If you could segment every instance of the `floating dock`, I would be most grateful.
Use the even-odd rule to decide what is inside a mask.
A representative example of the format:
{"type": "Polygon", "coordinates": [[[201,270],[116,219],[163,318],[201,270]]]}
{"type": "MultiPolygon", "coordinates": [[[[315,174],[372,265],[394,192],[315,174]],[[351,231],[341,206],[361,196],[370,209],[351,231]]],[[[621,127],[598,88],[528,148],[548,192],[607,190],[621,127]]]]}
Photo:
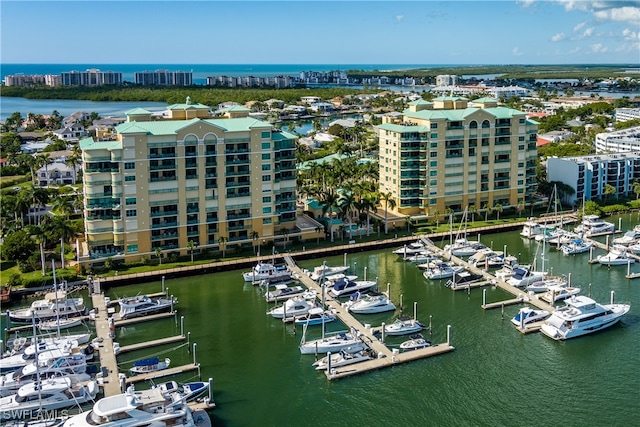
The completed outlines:
{"type": "MultiPolygon", "coordinates": [[[[448,329],[447,342],[416,350],[400,353],[390,349],[372,333],[371,328],[365,328],[346,308],[342,307],[340,301],[325,296],[326,308],[330,310],[349,328],[357,331],[362,341],[377,354],[377,358],[336,369],[326,372],[326,376],[330,380],[338,379],[411,361],[449,352],[455,349],[450,343],[450,335],[448,329]]],[[[316,290],[317,299],[322,299],[322,287],[314,281],[298,267],[290,256],[285,255],[284,259],[290,270],[297,274],[299,280],[310,289],[316,290]]]]}
{"type": "Polygon", "coordinates": [[[99,354],[100,362],[103,372],[103,392],[106,397],[121,394],[122,392],[120,385],[119,373],[117,365],[116,356],[113,349],[113,340],[110,335],[112,331],[109,324],[107,310],[104,295],[100,294],[94,294],[91,296],[94,309],[96,310],[95,321],[97,335],[100,341],[99,348],[99,354]]]}
{"type": "Polygon", "coordinates": [[[120,347],[120,353],[130,352],[150,347],[153,347],[168,344],[184,341],[186,338],[183,334],[175,336],[148,341],[142,342],[120,347]]]}
{"type": "Polygon", "coordinates": [[[126,378],[126,384],[130,384],[163,377],[201,369],[199,363],[192,363],[182,366],[172,367],[165,369],[157,371],[147,373],[143,374],[134,375],[130,377],[126,378]]]}

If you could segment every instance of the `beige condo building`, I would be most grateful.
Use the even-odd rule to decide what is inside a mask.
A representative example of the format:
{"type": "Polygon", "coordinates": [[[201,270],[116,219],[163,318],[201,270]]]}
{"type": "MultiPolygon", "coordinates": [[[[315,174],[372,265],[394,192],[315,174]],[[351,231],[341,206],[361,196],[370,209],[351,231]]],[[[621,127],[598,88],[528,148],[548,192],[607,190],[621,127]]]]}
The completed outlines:
{"type": "Polygon", "coordinates": [[[155,119],[149,111],[139,108],[127,112],[127,121],[117,126],[115,135],[107,140],[84,139],[80,143],[83,161],[85,224],[85,242],[81,246],[79,257],[81,262],[92,263],[111,257],[130,260],[155,258],[155,249],[160,248],[164,256],[172,252],[188,256],[194,249],[229,250],[235,247],[257,247],[290,232],[294,237],[296,224],[295,135],[277,130],[270,124],[248,117],[249,110],[242,107],[230,108],[224,118],[211,118],[210,107],[187,100],[186,104],[176,104],[168,107],[168,119],[155,119]]]}
{"type": "Polygon", "coordinates": [[[524,112],[497,105],[496,99],[486,98],[474,100],[472,107],[466,98],[456,97],[439,97],[430,102],[422,100],[411,102],[401,117],[387,116],[377,128],[380,142],[380,191],[391,194],[396,206],[389,210],[401,215],[426,215],[443,214],[450,209],[457,213],[473,205],[478,211],[500,204],[504,208],[532,203],[536,187],[536,144],[537,122],[527,119],[524,112]]]}

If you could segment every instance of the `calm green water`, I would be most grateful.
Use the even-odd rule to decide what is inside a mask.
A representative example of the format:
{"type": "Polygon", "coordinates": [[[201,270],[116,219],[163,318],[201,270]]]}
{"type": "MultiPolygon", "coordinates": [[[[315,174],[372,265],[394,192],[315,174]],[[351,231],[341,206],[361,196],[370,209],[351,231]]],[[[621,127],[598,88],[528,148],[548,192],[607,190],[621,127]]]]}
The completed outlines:
{"type": "MultiPolygon", "coordinates": [[[[454,352],[333,382],[311,367],[314,356],[300,354],[297,348],[302,331],[265,315],[270,306],[262,298],[259,288],[244,284],[238,271],[167,281],[170,293],[178,297],[179,316],[184,316],[185,328],[197,344],[197,357],[202,366],[202,378],[214,377],[214,398],[219,408],[212,412],[213,425],[246,426],[336,426],[349,425],[520,426],[560,423],[567,426],[604,425],[637,425],[640,414],[637,398],[640,387],[637,365],[640,352],[640,281],[631,282],[625,279],[626,266],[610,268],[587,264],[589,254],[566,257],[554,250],[548,250],[546,265],[556,274],[571,274],[572,284],[579,284],[599,302],[608,302],[614,289],[616,302],[630,303],[632,307],[621,323],[601,333],[565,342],[555,342],[540,334],[521,335],[509,321],[520,306],[506,307],[503,317],[500,309],[487,311],[481,310],[482,290],[454,292],[439,283],[425,280],[415,266],[402,260],[386,249],[348,256],[348,262],[361,276],[366,265],[368,278],[378,277],[383,289],[389,282],[392,298],[398,306],[402,294],[406,314],[412,314],[414,300],[418,305],[418,318],[426,324],[432,315],[432,341],[438,343],[446,341],[446,325],[452,325],[454,352]]],[[[119,329],[117,339],[122,345],[178,334],[180,320],[169,319],[119,329]]],[[[481,236],[481,242],[501,250],[504,245],[523,262],[532,262],[537,253],[541,257],[537,243],[521,239],[517,232],[481,236]]],[[[122,355],[119,359],[123,368],[129,368],[134,360],[152,355],[172,358],[172,364],[187,363],[194,356],[178,344],[122,355]]],[[[159,291],[162,285],[157,282],[113,289],[108,292],[111,297],[159,291]]],[[[397,313],[360,317],[374,326],[393,320],[397,313]]],[[[508,293],[488,287],[487,302],[512,298],[508,293]]],[[[636,214],[623,216],[622,228],[626,230],[639,222],[636,214]]],[[[343,256],[326,258],[328,265],[342,264],[343,256]]],[[[311,269],[323,260],[299,263],[311,269]]],[[[185,374],[180,380],[192,379],[194,374],[185,374]]],[[[404,339],[396,337],[390,344],[398,344],[404,339]]],[[[340,325],[334,322],[330,329],[339,329],[340,325]]],[[[640,271],[637,264],[631,271],[640,271]]]]}

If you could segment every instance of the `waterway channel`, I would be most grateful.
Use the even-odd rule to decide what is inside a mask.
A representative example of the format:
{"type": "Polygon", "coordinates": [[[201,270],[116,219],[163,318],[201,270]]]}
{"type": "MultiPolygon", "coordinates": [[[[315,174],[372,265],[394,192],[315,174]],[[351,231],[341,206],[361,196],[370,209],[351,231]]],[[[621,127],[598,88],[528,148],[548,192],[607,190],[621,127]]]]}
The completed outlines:
{"type": "MultiPolygon", "coordinates": [[[[566,426],[605,425],[636,425],[640,413],[636,395],[640,387],[637,365],[640,349],[640,280],[625,280],[626,266],[609,268],[586,263],[590,254],[567,256],[547,247],[544,268],[556,275],[571,274],[571,281],[600,302],[608,302],[613,289],[616,301],[631,304],[631,310],[619,324],[602,333],[558,343],[538,333],[522,335],[509,322],[520,306],[482,311],[482,289],[453,292],[438,281],[430,282],[423,278],[419,270],[387,249],[347,255],[347,262],[361,277],[366,266],[368,278],[377,277],[383,290],[389,282],[392,298],[398,307],[402,296],[405,315],[412,315],[413,303],[417,301],[418,319],[428,324],[431,318],[432,330],[423,334],[437,344],[446,341],[446,327],[451,324],[454,352],[332,382],[311,367],[314,355],[301,355],[297,347],[302,331],[265,315],[269,308],[258,287],[243,284],[239,270],[165,281],[170,293],[178,297],[178,318],[137,324],[118,329],[116,340],[122,345],[174,335],[180,332],[180,316],[184,316],[185,330],[191,333],[191,349],[195,341],[203,379],[214,377],[214,398],[218,407],[211,413],[214,425],[245,426],[332,426],[351,425],[523,426],[560,423],[566,426]]],[[[518,231],[480,236],[481,241],[499,251],[506,247],[524,263],[541,262],[543,249],[536,242],[520,238],[518,231]]],[[[172,358],[172,366],[192,361],[186,345],[175,344],[122,355],[118,359],[124,369],[130,367],[133,360],[152,355],[172,358]]],[[[160,281],[110,289],[106,293],[113,298],[160,291],[160,281]]],[[[398,312],[358,317],[374,326],[393,321],[398,312]]],[[[343,255],[298,263],[310,269],[326,260],[329,266],[343,263],[343,255]]],[[[487,287],[487,303],[513,298],[499,289],[487,287]]],[[[640,222],[637,213],[621,215],[623,232],[640,222]]],[[[402,338],[388,339],[389,346],[398,346],[402,338]]],[[[340,329],[336,321],[326,327],[331,330],[340,329]]],[[[195,374],[184,374],[183,381],[195,374]]],[[[618,225],[618,216],[610,219],[618,225]]],[[[319,327],[311,332],[319,336],[319,327]]],[[[637,264],[631,271],[640,271],[637,264]]]]}

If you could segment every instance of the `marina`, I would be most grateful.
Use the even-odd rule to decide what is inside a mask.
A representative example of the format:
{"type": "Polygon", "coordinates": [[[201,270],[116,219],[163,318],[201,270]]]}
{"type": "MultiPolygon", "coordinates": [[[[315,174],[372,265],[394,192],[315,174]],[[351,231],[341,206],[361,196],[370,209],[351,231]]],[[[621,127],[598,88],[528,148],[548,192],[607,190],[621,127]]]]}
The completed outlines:
{"type": "MultiPolygon", "coordinates": [[[[511,425],[517,419],[523,424],[534,422],[522,402],[524,398],[532,405],[544,405],[550,398],[568,401],[577,414],[566,425],[606,424],[614,413],[620,423],[633,424],[640,413],[628,391],[640,387],[635,371],[635,355],[640,349],[637,321],[640,292],[635,282],[626,279],[627,266],[611,267],[588,263],[589,253],[566,256],[553,248],[547,248],[547,269],[551,275],[572,275],[570,280],[599,302],[607,303],[613,289],[616,302],[631,303],[631,310],[619,324],[603,332],[560,343],[534,332],[535,323],[521,333],[509,320],[525,303],[502,305],[504,301],[517,299],[517,295],[486,279],[453,293],[444,286],[445,280],[427,281],[414,264],[403,261],[386,247],[375,251],[347,254],[348,273],[362,275],[365,266],[369,278],[377,277],[382,289],[390,282],[390,296],[397,306],[396,312],[352,316],[362,325],[391,324],[399,314],[409,315],[413,302],[418,302],[418,320],[433,327],[422,332],[432,346],[393,355],[407,337],[386,337],[385,344],[391,357],[380,358],[390,365],[383,367],[378,359],[360,362],[361,376],[351,372],[353,365],[335,368],[336,377],[327,382],[327,373],[313,369],[314,355],[301,355],[298,349],[303,327],[264,315],[272,305],[265,301],[260,287],[242,283],[239,270],[168,280],[173,294],[179,299],[178,316],[117,326],[114,333],[122,347],[167,336],[181,336],[181,316],[197,347],[197,356],[202,374],[216,378],[212,386],[217,408],[210,414],[214,425],[249,425],[254,418],[268,425],[292,425],[310,412],[339,411],[343,423],[366,423],[373,411],[378,421],[412,426],[417,423],[445,425],[511,425]],[[518,369],[505,368],[525,363],[529,370],[538,370],[535,386],[544,392],[537,395],[524,394],[526,382],[518,369]],[[455,350],[434,358],[417,352],[437,351],[447,340],[448,324],[455,350]],[[501,393],[506,389],[514,392],[506,404],[501,393]],[[496,304],[497,310],[482,310],[483,304],[496,304]],[[463,395],[467,405],[453,404],[463,395]],[[584,390],[576,396],[571,392],[577,388],[584,390]],[[278,390],[272,396],[263,390],[278,390]],[[582,376],[586,368],[594,374],[582,376]],[[423,407],[425,411],[415,411],[415,405],[423,407]],[[368,362],[377,365],[369,370],[368,362]],[[595,375],[599,382],[589,381],[595,375]]],[[[502,251],[503,247],[525,264],[541,258],[538,242],[522,238],[514,231],[473,237],[502,251]]],[[[107,296],[158,292],[160,280],[105,290],[107,296]]],[[[192,348],[178,341],[179,348],[165,350],[174,368],[193,363],[192,348]]],[[[327,265],[343,265],[342,254],[305,260],[294,258],[299,268],[311,270],[326,260],[327,265]]],[[[128,361],[152,356],[155,349],[141,349],[125,354],[128,361]]],[[[192,379],[196,370],[176,375],[182,382],[192,379]]],[[[345,329],[339,321],[327,325],[328,331],[345,329]]],[[[560,409],[549,407],[549,417],[562,417],[560,409]]],[[[320,335],[319,325],[308,328],[309,335],[320,335]]],[[[606,253],[600,246],[592,251],[594,255],[606,253]]],[[[637,262],[629,272],[639,271],[637,262]]],[[[445,241],[433,241],[440,248],[445,241]]]]}

